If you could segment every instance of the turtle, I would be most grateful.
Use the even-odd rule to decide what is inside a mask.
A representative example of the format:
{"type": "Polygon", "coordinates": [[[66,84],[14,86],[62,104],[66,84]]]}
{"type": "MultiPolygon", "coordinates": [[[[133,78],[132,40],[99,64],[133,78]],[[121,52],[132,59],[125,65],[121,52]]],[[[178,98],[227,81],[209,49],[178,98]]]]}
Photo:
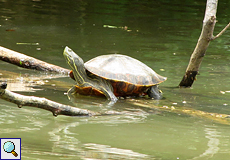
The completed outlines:
{"type": "Polygon", "coordinates": [[[162,92],[158,89],[158,85],[163,82],[167,80],[167,77],[164,77],[158,74],[149,67],[143,63],[138,60],[133,58],[126,55],[118,54],[114,54],[102,55],[94,58],[90,60],[85,63],[73,50],[66,46],[63,53],[64,56],[71,69],[70,74],[69,72],[70,77],[76,81],[76,84],[74,88],[75,92],[85,95],[89,95],[104,96],[109,100],[115,102],[118,100],[117,97],[140,96],[148,95],[151,99],[162,99],[162,92]]]}

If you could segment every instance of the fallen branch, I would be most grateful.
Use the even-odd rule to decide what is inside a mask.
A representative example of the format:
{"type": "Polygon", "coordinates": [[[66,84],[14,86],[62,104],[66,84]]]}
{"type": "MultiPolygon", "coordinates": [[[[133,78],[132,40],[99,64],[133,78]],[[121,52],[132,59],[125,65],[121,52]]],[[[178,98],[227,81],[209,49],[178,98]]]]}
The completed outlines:
{"type": "Polygon", "coordinates": [[[51,64],[48,63],[37,59],[23,54],[6,48],[0,46],[0,60],[2,60],[4,61],[18,66],[21,67],[29,69],[34,69],[42,71],[48,71],[52,72],[61,73],[67,75],[69,74],[70,70],[68,69],[62,68],[62,67],[51,64]]]}
{"type": "Polygon", "coordinates": [[[216,21],[216,16],[217,6],[218,0],[207,0],[205,15],[203,22],[203,25],[201,34],[199,38],[196,46],[192,54],[185,74],[179,85],[181,87],[191,87],[193,83],[196,78],[196,74],[197,75],[202,61],[210,42],[211,41],[217,38],[224,33],[230,25],[229,23],[217,36],[213,36],[213,33],[216,21]]]}
{"type": "Polygon", "coordinates": [[[73,116],[86,116],[101,115],[99,114],[85,109],[81,109],[67,105],[65,105],[43,98],[32,96],[26,96],[16,93],[10,91],[6,89],[7,85],[5,82],[1,84],[0,89],[0,98],[13,103],[17,104],[20,109],[23,106],[28,106],[35,107],[47,110],[52,112],[54,116],[62,115],[73,116]]]}

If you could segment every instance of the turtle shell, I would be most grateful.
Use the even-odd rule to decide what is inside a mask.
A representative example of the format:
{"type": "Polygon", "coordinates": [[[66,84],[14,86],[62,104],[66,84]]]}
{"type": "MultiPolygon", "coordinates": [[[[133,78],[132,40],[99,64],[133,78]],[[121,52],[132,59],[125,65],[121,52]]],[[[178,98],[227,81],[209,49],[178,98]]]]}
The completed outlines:
{"type": "Polygon", "coordinates": [[[162,76],[158,74],[149,67],[140,61],[125,55],[117,54],[111,54],[109,55],[104,55],[96,57],[92,59],[85,63],[85,68],[92,73],[105,79],[111,80],[115,83],[124,82],[120,84],[122,84],[126,83],[131,84],[135,86],[144,86],[146,87],[156,85],[161,83],[167,79],[167,78],[162,76]]]}

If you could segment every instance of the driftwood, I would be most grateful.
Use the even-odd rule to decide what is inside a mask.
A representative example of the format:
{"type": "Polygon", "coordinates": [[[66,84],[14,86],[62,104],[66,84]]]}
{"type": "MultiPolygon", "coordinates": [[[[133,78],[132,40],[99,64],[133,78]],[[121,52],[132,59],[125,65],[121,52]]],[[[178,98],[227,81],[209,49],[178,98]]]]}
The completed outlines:
{"type": "Polygon", "coordinates": [[[16,65],[20,67],[21,67],[29,69],[34,69],[42,71],[48,71],[52,72],[61,73],[67,75],[69,74],[70,70],[68,69],[62,68],[62,67],[51,64],[48,63],[37,59],[23,54],[6,48],[0,46],[0,60],[16,65]]]}
{"type": "Polygon", "coordinates": [[[182,80],[179,85],[181,87],[191,87],[193,83],[196,78],[196,74],[197,75],[202,61],[210,42],[215,39],[217,38],[224,33],[230,25],[230,22],[218,35],[214,36],[213,37],[213,33],[216,21],[216,16],[217,6],[218,0],[207,0],[205,15],[203,22],[203,25],[200,37],[199,38],[196,46],[191,56],[185,75],[184,75],[182,80]]]}
{"type": "Polygon", "coordinates": [[[23,106],[30,106],[39,108],[47,110],[52,112],[54,116],[60,115],[75,116],[86,116],[101,115],[99,114],[85,109],[81,109],[67,105],[65,105],[43,98],[32,96],[26,96],[16,93],[10,91],[5,88],[7,88],[7,84],[4,82],[3,82],[0,87],[0,98],[13,103],[17,104],[20,109],[23,106]]]}

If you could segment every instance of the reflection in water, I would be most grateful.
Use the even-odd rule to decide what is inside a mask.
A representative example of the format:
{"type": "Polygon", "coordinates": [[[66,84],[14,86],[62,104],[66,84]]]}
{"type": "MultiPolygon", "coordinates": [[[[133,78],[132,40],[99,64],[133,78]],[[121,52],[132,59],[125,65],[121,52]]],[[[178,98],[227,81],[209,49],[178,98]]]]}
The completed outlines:
{"type": "MultiPolygon", "coordinates": [[[[90,152],[86,154],[90,154],[93,155],[97,154],[97,157],[94,158],[112,159],[145,159],[149,159],[149,156],[144,154],[139,154],[141,153],[134,152],[131,150],[115,148],[110,147],[112,146],[97,144],[92,143],[83,144],[86,149],[90,149],[86,152],[90,152]]],[[[91,155],[90,157],[92,157],[91,155]]]]}
{"type": "MultiPolygon", "coordinates": [[[[54,153],[61,154],[58,152],[65,153],[60,156],[65,156],[70,158],[76,156],[82,159],[92,158],[105,159],[148,159],[149,156],[144,154],[138,153],[131,150],[118,148],[114,148],[110,146],[106,145],[90,143],[83,144],[77,139],[78,133],[74,132],[78,130],[77,127],[80,125],[84,125],[84,123],[95,124],[101,124],[101,123],[109,125],[113,125],[117,126],[117,124],[122,123],[135,123],[142,122],[145,118],[146,120],[146,116],[144,113],[143,115],[139,113],[132,113],[134,114],[129,114],[121,116],[121,115],[117,116],[105,117],[104,116],[100,117],[96,117],[89,120],[88,119],[82,120],[83,122],[82,123],[76,122],[61,124],[57,124],[57,128],[53,129],[53,130],[48,132],[48,133],[50,137],[49,141],[53,142],[52,151],[54,155],[54,153]]],[[[48,154],[46,153],[41,153],[44,154],[48,154]]]]}
{"type": "Polygon", "coordinates": [[[74,123],[59,125],[58,124],[57,128],[56,128],[49,132],[48,133],[50,137],[49,141],[53,142],[52,151],[52,152],[57,153],[60,151],[58,150],[65,150],[65,152],[61,152],[68,154],[71,158],[71,156],[78,155],[82,152],[80,148],[79,147],[79,141],[75,138],[76,134],[77,133],[73,133],[69,132],[69,128],[73,127],[77,127],[79,124],[79,122],[74,122],[74,123]]]}
{"type": "Polygon", "coordinates": [[[207,159],[212,157],[216,154],[217,154],[220,148],[219,149],[220,142],[219,137],[221,137],[220,132],[219,132],[214,128],[205,128],[204,130],[206,134],[206,136],[205,136],[208,140],[208,141],[207,145],[208,149],[206,149],[204,153],[203,153],[197,157],[193,158],[194,159],[203,159],[203,158],[207,159]]]}
{"type": "MultiPolygon", "coordinates": [[[[48,84],[50,84],[50,81],[54,83],[50,85],[56,86],[56,85],[52,79],[64,77],[66,77],[66,75],[51,73],[47,72],[31,71],[27,71],[29,72],[33,72],[29,74],[27,73],[23,74],[19,73],[2,70],[0,70],[0,82],[2,82],[6,81],[7,83],[7,89],[11,91],[18,91],[35,92],[36,90],[40,90],[41,89],[36,89],[33,87],[48,84]]],[[[56,83],[61,83],[59,82],[58,82],[56,83]]]]}
{"type": "Polygon", "coordinates": [[[10,108],[6,105],[2,104],[0,106],[0,123],[1,125],[0,130],[1,134],[16,134],[21,132],[25,132],[38,131],[47,125],[46,121],[43,119],[38,117],[34,117],[35,114],[39,114],[41,112],[38,110],[34,111],[26,108],[27,107],[24,107],[20,109],[15,105],[12,108],[8,109],[10,108]],[[17,125],[17,123],[26,123],[26,125],[17,125]],[[19,113],[22,116],[18,116],[19,113]]]}

